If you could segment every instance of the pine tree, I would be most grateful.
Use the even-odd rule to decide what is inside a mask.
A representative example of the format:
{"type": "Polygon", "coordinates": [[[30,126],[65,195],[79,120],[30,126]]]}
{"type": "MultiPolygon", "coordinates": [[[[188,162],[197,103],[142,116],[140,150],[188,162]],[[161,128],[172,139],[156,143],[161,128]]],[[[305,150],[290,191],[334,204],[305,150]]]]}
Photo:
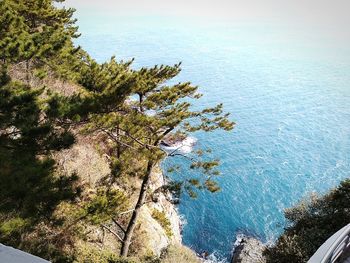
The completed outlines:
{"type": "Polygon", "coordinates": [[[80,47],[75,48],[73,44],[73,39],[79,36],[77,33],[77,28],[74,24],[76,20],[72,18],[74,9],[57,8],[54,4],[61,1],[44,0],[40,1],[34,0],[23,1],[9,0],[2,0],[0,7],[0,21],[1,25],[0,34],[0,59],[2,63],[14,67],[19,67],[26,72],[26,81],[28,85],[34,70],[42,70],[41,74],[45,74],[49,71],[60,77],[75,78],[74,70],[80,62],[80,58],[77,54],[81,53],[80,47]]]}
{"type": "MultiPolygon", "coordinates": [[[[137,98],[128,100],[124,105],[117,107],[106,113],[96,114],[91,117],[91,121],[87,127],[91,131],[105,133],[114,143],[114,164],[117,168],[114,176],[120,176],[124,171],[131,172],[126,167],[132,166],[135,161],[142,164],[140,168],[134,172],[142,175],[142,184],[137,202],[126,229],[122,229],[124,234],[121,252],[121,256],[127,256],[129,247],[140,211],[146,200],[153,169],[163,158],[182,155],[176,151],[167,154],[160,146],[170,133],[174,136],[185,136],[189,133],[201,130],[209,132],[218,129],[231,130],[234,124],[228,120],[228,114],[223,113],[221,104],[214,107],[196,111],[192,110],[189,100],[201,98],[197,92],[197,88],[189,83],[180,83],[170,86],[165,84],[180,72],[180,64],[173,66],[156,66],[152,68],[143,68],[137,71],[127,71],[135,81],[133,92],[137,98]]],[[[192,195],[196,194],[193,188],[206,189],[212,192],[218,191],[219,187],[212,178],[219,173],[214,168],[219,164],[218,160],[209,160],[185,157],[190,159],[191,163],[190,168],[199,169],[205,176],[200,180],[190,178],[179,184],[192,195]]],[[[204,151],[198,151],[198,156],[202,155],[204,151]]],[[[115,178],[111,178],[111,182],[115,182],[115,178]]]]}
{"type": "Polygon", "coordinates": [[[66,128],[55,125],[54,119],[46,117],[45,110],[46,103],[41,97],[43,90],[34,90],[23,84],[12,81],[4,72],[1,77],[0,88],[0,207],[0,241],[16,247],[23,246],[22,240],[25,235],[29,235],[38,224],[44,222],[51,224],[52,214],[57,206],[63,201],[73,200],[80,193],[75,184],[77,178],[73,175],[56,176],[55,171],[55,163],[50,156],[51,152],[67,148],[74,143],[74,137],[66,128]]]}
{"type": "MultiPolygon", "coordinates": [[[[47,258],[61,258],[62,251],[51,239],[41,240],[41,227],[52,230],[63,223],[54,216],[55,209],[63,202],[72,202],[79,194],[81,190],[77,186],[77,177],[73,175],[57,174],[54,160],[51,156],[53,152],[70,147],[75,141],[73,134],[69,131],[70,127],[60,119],[60,109],[68,107],[68,101],[48,93],[47,86],[30,86],[30,80],[37,70],[54,72],[55,76],[63,76],[62,72],[69,71],[70,66],[67,59],[79,62],[78,49],[73,47],[72,38],[76,36],[76,29],[71,18],[73,10],[56,9],[52,1],[27,1],[1,0],[0,5],[0,67],[1,71],[0,82],[0,199],[0,241],[47,258]],[[26,77],[17,81],[11,79],[10,75],[14,69],[25,73],[26,77]],[[30,235],[32,240],[28,241],[30,235]]],[[[57,235],[57,241],[63,238],[57,235]]]]}

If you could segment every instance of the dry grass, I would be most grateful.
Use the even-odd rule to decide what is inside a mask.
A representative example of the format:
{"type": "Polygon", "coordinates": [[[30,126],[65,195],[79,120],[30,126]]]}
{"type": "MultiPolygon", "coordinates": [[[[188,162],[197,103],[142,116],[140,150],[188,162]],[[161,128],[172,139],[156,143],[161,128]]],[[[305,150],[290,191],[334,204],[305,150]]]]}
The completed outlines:
{"type": "Polygon", "coordinates": [[[137,263],[141,262],[139,260],[135,258],[121,259],[117,256],[118,252],[116,251],[111,250],[107,248],[97,248],[97,247],[90,244],[84,243],[80,243],[77,247],[77,254],[76,252],[77,257],[74,263],[137,263]]]}
{"type": "Polygon", "coordinates": [[[194,252],[185,246],[181,245],[170,245],[165,252],[162,257],[161,260],[162,263],[199,263],[201,262],[194,252]]]}
{"type": "Polygon", "coordinates": [[[47,87],[50,91],[58,93],[65,96],[70,96],[82,90],[80,86],[71,82],[57,78],[52,72],[48,71],[47,75],[44,79],[39,78],[31,68],[31,63],[28,64],[29,68],[29,72],[27,75],[27,66],[24,62],[11,66],[9,70],[9,74],[12,79],[20,81],[29,85],[32,87],[43,87],[43,86],[47,87]]]}
{"type": "Polygon", "coordinates": [[[76,143],[72,148],[61,151],[54,156],[58,166],[59,171],[64,174],[69,174],[76,173],[79,177],[83,184],[87,184],[89,188],[93,188],[98,182],[101,179],[109,174],[110,174],[110,168],[107,159],[100,154],[94,145],[94,142],[89,138],[79,137],[76,143]]]}

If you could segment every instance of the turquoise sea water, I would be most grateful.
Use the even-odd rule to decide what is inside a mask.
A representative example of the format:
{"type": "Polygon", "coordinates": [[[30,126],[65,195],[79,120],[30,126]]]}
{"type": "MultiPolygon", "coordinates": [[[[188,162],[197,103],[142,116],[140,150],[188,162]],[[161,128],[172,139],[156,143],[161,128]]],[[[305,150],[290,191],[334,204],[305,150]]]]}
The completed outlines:
{"type": "MultiPolygon", "coordinates": [[[[292,205],[312,191],[323,192],[337,185],[340,180],[350,176],[350,45],[322,38],[309,33],[269,24],[240,23],[222,24],[199,22],[195,23],[161,18],[109,18],[80,14],[79,23],[82,36],[77,42],[99,61],[104,61],[114,54],[120,59],[136,58],[135,67],[183,62],[183,71],[176,80],[189,80],[199,86],[204,96],[194,107],[208,106],[223,102],[226,110],[232,114],[232,119],[238,124],[233,132],[198,133],[194,135],[198,140],[196,147],[211,147],[214,155],[222,160],[221,168],[222,176],[218,179],[223,190],[218,194],[201,193],[196,201],[183,195],[179,209],[186,222],[183,231],[184,243],[199,252],[207,251],[222,259],[228,259],[237,233],[247,233],[258,237],[265,241],[273,241],[282,230],[284,222],[283,209],[292,205]]],[[[184,159],[165,160],[164,167],[175,163],[184,164],[184,159]]],[[[174,176],[188,176],[189,171],[174,176]]]]}

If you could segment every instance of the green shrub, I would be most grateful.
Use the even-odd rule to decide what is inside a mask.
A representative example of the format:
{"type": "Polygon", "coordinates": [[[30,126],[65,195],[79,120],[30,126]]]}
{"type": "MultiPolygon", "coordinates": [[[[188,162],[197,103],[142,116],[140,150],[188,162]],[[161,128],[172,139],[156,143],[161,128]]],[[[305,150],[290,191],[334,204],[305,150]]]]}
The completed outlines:
{"type": "Polygon", "coordinates": [[[306,262],[327,239],[340,229],[350,222],[350,178],[340,183],[338,187],[332,190],[327,194],[323,196],[312,196],[308,200],[304,200],[294,207],[285,211],[285,216],[289,225],[286,227],[284,232],[273,246],[266,249],[265,254],[268,263],[299,263],[306,262]]]}
{"type": "Polygon", "coordinates": [[[171,227],[171,224],[165,213],[156,209],[154,209],[152,213],[152,217],[156,220],[158,221],[158,222],[163,228],[164,229],[167,236],[170,237],[173,235],[171,227]]]}

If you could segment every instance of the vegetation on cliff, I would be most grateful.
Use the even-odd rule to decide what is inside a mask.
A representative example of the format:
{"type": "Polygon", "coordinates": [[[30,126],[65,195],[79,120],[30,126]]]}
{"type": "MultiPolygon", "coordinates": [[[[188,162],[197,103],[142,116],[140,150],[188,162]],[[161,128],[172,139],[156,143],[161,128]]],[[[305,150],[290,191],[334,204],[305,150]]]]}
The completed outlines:
{"type": "Polygon", "coordinates": [[[285,232],[280,236],[275,245],[266,249],[265,254],[267,262],[286,263],[294,263],[306,262],[327,239],[340,229],[350,222],[350,178],[341,182],[339,186],[323,196],[319,196],[313,195],[302,201],[294,207],[286,210],[285,215],[289,225],[285,228],[285,232]]]}
{"type": "MultiPolygon", "coordinates": [[[[190,156],[184,156],[177,151],[165,152],[160,145],[169,135],[182,137],[200,130],[209,132],[217,129],[230,130],[234,127],[220,105],[196,111],[192,110],[191,101],[200,98],[197,87],[188,82],[170,85],[169,81],[180,73],[180,64],[169,66],[164,65],[136,70],[132,68],[132,61],[117,61],[114,57],[100,65],[79,47],[74,46],[74,38],[79,37],[73,16],[74,10],[61,7],[63,0],[0,0],[0,9],[0,166],[0,242],[16,247],[55,262],[127,262],[118,256],[127,257],[131,243],[137,244],[138,235],[133,235],[137,228],[140,212],[145,203],[152,202],[154,193],[167,192],[179,193],[183,190],[193,196],[196,190],[203,189],[213,192],[220,190],[215,181],[219,160],[212,160],[205,156],[206,149],[190,156]],[[103,175],[93,184],[89,184],[77,173],[62,169],[55,159],[59,153],[70,148],[81,138],[93,141],[101,154],[108,160],[109,173],[103,175]],[[152,192],[150,186],[153,170],[164,157],[180,156],[189,160],[189,168],[197,170],[200,176],[194,180],[189,178],[181,182],[173,182],[152,192]],[[89,234],[97,229],[104,229],[114,236],[118,251],[88,246],[89,234]],[[142,182],[139,186],[129,183],[135,179],[142,182]]],[[[159,212],[156,216],[167,229],[169,222],[159,212]]],[[[141,259],[149,263],[155,258],[151,257],[141,259]]],[[[168,255],[162,255],[168,262],[172,262],[168,255]]]]}

